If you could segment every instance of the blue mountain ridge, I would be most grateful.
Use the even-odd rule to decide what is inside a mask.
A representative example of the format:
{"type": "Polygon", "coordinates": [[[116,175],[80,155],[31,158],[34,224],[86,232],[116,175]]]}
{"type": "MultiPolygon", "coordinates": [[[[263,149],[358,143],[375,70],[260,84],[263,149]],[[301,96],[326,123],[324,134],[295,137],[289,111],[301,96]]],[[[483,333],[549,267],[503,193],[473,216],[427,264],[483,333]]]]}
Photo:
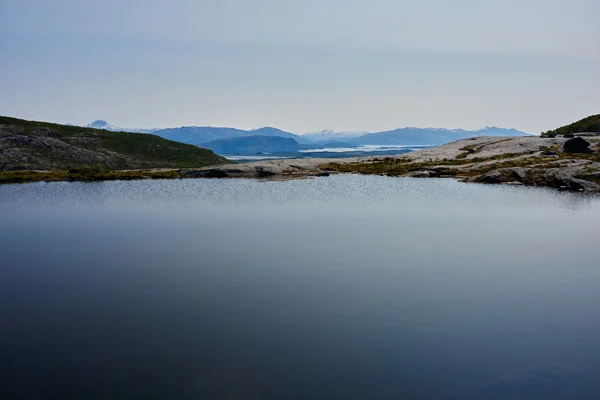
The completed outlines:
{"type": "MultiPolygon", "coordinates": [[[[487,136],[527,136],[530,135],[520,130],[495,127],[487,127],[477,130],[407,127],[388,131],[370,133],[345,135],[341,133],[334,136],[338,140],[355,146],[368,145],[438,145],[470,137],[487,136]]],[[[144,133],[151,133],[170,140],[201,146],[213,141],[218,140],[256,136],[294,139],[298,144],[311,145],[324,143],[318,134],[299,135],[273,127],[267,127],[251,130],[245,130],[227,127],[195,126],[186,126],[174,128],[158,129],[125,129],[116,127],[101,119],[92,123],[87,127],[117,131],[134,131],[144,133]]]]}

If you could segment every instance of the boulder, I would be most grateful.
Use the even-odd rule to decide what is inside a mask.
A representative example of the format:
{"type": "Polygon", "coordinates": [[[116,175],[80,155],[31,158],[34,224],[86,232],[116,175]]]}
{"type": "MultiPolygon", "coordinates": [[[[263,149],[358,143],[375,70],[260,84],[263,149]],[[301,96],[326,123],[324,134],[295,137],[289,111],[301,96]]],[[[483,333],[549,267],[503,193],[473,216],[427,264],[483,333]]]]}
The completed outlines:
{"type": "Polygon", "coordinates": [[[563,168],[556,170],[553,174],[556,184],[555,186],[559,187],[564,186],[569,190],[576,190],[597,191],[600,189],[600,185],[580,178],[580,174],[582,170],[580,167],[569,167],[567,168],[563,168]]]}
{"type": "Polygon", "coordinates": [[[563,145],[563,151],[570,153],[581,153],[588,152],[589,150],[590,143],[584,139],[580,137],[576,137],[566,141],[563,145]]]}
{"type": "Polygon", "coordinates": [[[469,181],[486,183],[493,184],[505,183],[522,182],[527,174],[528,169],[522,168],[507,168],[488,172],[484,174],[470,179],[469,181]]]}
{"type": "Polygon", "coordinates": [[[289,167],[290,169],[303,170],[307,170],[308,168],[309,167],[298,165],[290,164],[289,167]]]}
{"type": "Polygon", "coordinates": [[[418,171],[414,171],[407,174],[408,177],[421,178],[429,178],[438,177],[438,173],[432,170],[420,170],[418,171]]]}
{"type": "Polygon", "coordinates": [[[320,177],[326,177],[330,176],[330,173],[325,171],[320,171],[322,172],[318,172],[313,175],[313,176],[320,177]]]}
{"type": "Polygon", "coordinates": [[[550,168],[532,169],[525,183],[532,186],[543,186],[554,187],[560,190],[584,191],[600,191],[600,185],[590,181],[581,178],[581,166],[577,167],[568,167],[550,168]]]}
{"type": "Polygon", "coordinates": [[[521,182],[525,179],[527,174],[529,170],[528,168],[516,167],[515,168],[511,168],[507,169],[507,174],[508,172],[513,179],[514,177],[514,181],[521,182]]]}
{"type": "Polygon", "coordinates": [[[268,177],[273,176],[278,174],[278,173],[277,169],[271,167],[261,166],[256,166],[255,169],[255,175],[258,177],[268,177]]]}
{"type": "Polygon", "coordinates": [[[497,171],[491,171],[479,177],[477,177],[477,181],[490,184],[496,184],[501,183],[506,181],[506,178],[501,172],[497,171]]]}

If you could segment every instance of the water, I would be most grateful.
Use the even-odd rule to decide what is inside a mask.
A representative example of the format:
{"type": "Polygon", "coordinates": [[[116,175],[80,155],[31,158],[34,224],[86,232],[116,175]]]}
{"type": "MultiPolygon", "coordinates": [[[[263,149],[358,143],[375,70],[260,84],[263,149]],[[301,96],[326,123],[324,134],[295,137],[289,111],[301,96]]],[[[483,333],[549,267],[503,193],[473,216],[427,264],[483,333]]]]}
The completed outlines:
{"type": "Polygon", "coordinates": [[[295,157],[291,156],[285,156],[253,155],[229,155],[225,154],[224,156],[230,160],[238,162],[248,162],[252,161],[271,160],[290,159],[295,157]]]}
{"type": "Polygon", "coordinates": [[[300,153],[318,153],[323,152],[338,153],[361,152],[367,153],[369,154],[379,152],[393,151],[404,150],[415,150],[425,148],[436,147],[432,145],[361,145],[354,147],[340,147],[326,148],[306,150],[299,150],[300,153]]]}
{"type": "Polygon", "coordinates": [[[202,180],[32,184],[0,186],[0,393],[2,399],[440,399],[600,399],[600,248],[599,243],[600,199],[548,190],[463,184],[450,180],[424,180],[346,175],[285,182],[265,182],[250,180],[202,180]]]}
{"type": "Polygon", "coordinates": [[[427,145],[362,145],[354,147],[340,147],[300,150],[296,152],[286,152],[267,154],[244,155],[236,154],[219,154],[229,159],[238,162],[248,162],[264,160],[272,160],[302,158],[343,158],[354,157],[377,156],[387,156],[403,154],[411,151],[435,146],[427,145]]]}

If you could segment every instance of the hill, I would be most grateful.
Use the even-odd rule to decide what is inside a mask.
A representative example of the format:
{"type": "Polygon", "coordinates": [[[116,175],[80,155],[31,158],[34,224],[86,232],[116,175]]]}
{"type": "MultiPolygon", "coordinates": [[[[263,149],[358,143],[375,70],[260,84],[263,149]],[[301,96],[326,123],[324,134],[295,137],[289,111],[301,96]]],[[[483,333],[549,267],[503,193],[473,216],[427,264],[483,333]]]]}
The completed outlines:
{"type": "Polygon", "coordinates": [[[203,146],[219,154],[248,154],[265,153],[288,152],[293,152],[298,151],[299,145],[297,141],[291,138],[286,138],[275,136],[266,136],[257,135],[253,136],[214,140],[203,144],[203,146]]]}
{"type": "Polygon", "coordinates": [[[277,128],[269,127],[264,127],[254,130],[248,131],[250,135],[273,136],[293,139],[297,142],[301,144],[312,144],[312,141],[300,135],[297,135],[293,133],[281,130],[277,128]]]}
{"type": "Polygon", "coordinates": [[[118,132],[24,120],[0,116],[0,171],[17,170],[66,170],[71,168],[92,165],[111,170],[155,168],[193,168],[228,163],[226,159],[215,154],[209,150],[190,145],[167,140],[150,134],[118,132]]]}
{"type": "Polygon", "coordinates": [[[543,133],[542,136],[547,136],[560,135],[580,133],[600,133],[600,113],[583,119],[571,124],[543,133]]]}
{"type": "Polygon", "coordinates": [[[195,145],[201,145],[216,140],[236,138],[240,137],[259,136],[270,136],[294,139],[299,143],[304,143],[309,144],[313,142],[298,135],[275,128],[270,127],[266,127],[254,130],[245,130],[233,128],[221,127],[209,127],[187,126],[189,127],[172,128],[155,130],[152,133],[167,139],[195,145]]]}

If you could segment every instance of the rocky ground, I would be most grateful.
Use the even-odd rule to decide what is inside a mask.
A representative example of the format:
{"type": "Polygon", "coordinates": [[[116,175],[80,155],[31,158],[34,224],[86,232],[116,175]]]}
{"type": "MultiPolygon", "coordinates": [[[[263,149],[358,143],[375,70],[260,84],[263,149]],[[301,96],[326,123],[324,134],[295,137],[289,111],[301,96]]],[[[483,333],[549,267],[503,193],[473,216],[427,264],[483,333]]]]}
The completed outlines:
{"type": "MultiPolygon", "coordinates": [[[[133,170],[101,175],[97,179],[192,178],[254,178],[291,179],[315,176],[326,176],[333,173],[353,173],[416,177],[452,177],[468,182],[554,187],[565,190],[600,192],[600,136],[589,134],[573,138],[507,137],[481,137],[462,140],[437,147],[420,150],[392,157],[369,157],[338,159],[298,159],[270,160],[241,164],[228,164],[201,168],[173,169],[133,170]]],[[[95,180],[94,176],[64,174],[26,180],[95,180]]]]}
{"type": "Polygon", "coordinates": [[[429,177],[455,177],[467,182],[496,183],[552,187],[569,190],[600,191],[600,137],[596,135],[583,135],[573,138],[507,137],[482,137],[462,140],[434,148],[416,151],[392,158],[378,159],[340,164],[334,162],[322,167],[333,171],[381,174],[396,176],[429,177]]]}
{"type": "Polygon", "coordinates": [[[566,138],[514,137],[480,137],[458,141],[438,147],[420,150],[393,157],[371,157],[340,159],[318,159],[272,160],[244,164],[228,165],[198,169],[180,170],[181,177],[220,177],[271,177],[288,178],[308,176],[321,176],[333,173],[355,173],[418,177],[454,177],[468,182],[499,183],[518,185],[545,186],[571,190],[600,191],[600,137],[595,135],[583,136],[574,139],[566,138]],[[575,148],[570,149],[571,142],[575,148]]]}

